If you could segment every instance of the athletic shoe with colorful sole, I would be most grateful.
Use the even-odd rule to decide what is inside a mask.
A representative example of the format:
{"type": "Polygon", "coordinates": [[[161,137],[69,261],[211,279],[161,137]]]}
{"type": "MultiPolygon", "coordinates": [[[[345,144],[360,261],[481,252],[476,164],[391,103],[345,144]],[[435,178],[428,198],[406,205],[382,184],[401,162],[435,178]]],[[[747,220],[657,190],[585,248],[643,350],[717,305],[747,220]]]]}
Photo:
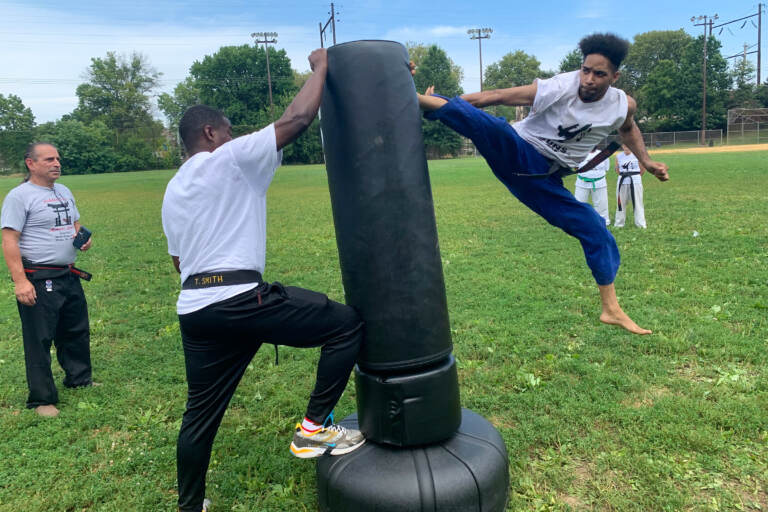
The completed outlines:
{"type": "Polygon", "coordinates": [[[322,427],[314,432],[307,432],[301,428],[301,424],[297,424],[295,433],[290,448],[291,453],[298,458],[314,458],[326,454],[334,456],[349,453],[357,449],[365,443],[365,439],[360,431],[346,428],[338,424],[334,424],[328,427],[322,427]]]}

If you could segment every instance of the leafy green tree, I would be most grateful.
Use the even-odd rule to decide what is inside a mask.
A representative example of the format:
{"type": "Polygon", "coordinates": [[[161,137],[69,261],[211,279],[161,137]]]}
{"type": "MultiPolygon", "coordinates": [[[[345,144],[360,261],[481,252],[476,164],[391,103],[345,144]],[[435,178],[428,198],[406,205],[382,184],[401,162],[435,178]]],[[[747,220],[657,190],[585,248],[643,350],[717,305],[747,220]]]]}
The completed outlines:
{"type": "Polygon", "coordinates": [[[62,159],[62,166],[66,174],[85,174],[110,172],[114,171],[117,163],[117,155],[112,146],[112,130],[101,120],[94,121],[87,125],[79,120],[70,119],[42,125],[38,131],[38,139],[48,141],[54,144],[58,149],[62,159]]]}
{"type": "Polygon", "coordinates": [[[650,74],[658,63],[663,60],[677,61],[683,49],[687,47],[694,39],[682,29],[676,31],[651,31],[639,34],[635,37],[621,68],[621,75],[615,86],[634,96],[638,90],[642,88],[650,74]]]}
{"type": "MultiPolygon", "coordinates": [[[[452,63],[445,51],[435,45],[428,47],[424,55],[419,57],[419,62],[414,80],[417,91],[424,91],[431,85],[435,85],[435,92],[444,96],[451,97],[462,94],[462,90],[452,69],[452,63]]],[[[458,154],[463,140],[460,135],[441,123],[423,120],[423,126],[424,140],[428,156],[433,157],[458,154]]]]}
{"type": "MultiPolygon", "coordinates": [[[[271,119],[269,99],[266,58],[266,52],[262,46],[241,45],[220,47],[217,52],[193,63],[190,69],[191,83],[187,85],[188,91],[194,86],[199,93],[200,102],[223,111],[234,125],[257,125],[265,118],[271,119]]],[[[273,100],[275,105],[274,118],[278,118],[283,112],[275,99],[287,95],[293,97],[298,90],[289,58],[284,49],[268,48],[273,100]]]]}
{"type": "MultiPolygon", "coordinates": [[[[702,67],[704,35],[689,42],[673,59],[664,59],[657,64],[645,79],[642,87],[637,93],[639,108],[639,118],[645,131],[689,130],[701,129],[701,116],[703,85],[702,67]]],[[[707,129],[725,128],[726,106],[731,78],[728,72],[727,63],[720,52],[721,44],[714,38],[709,38],[707,49],[707,129]]]]}
{"type": "Polygon", "coordinates": [[[561,73],[573,71],[580,69],[582,65],[583,61],[583,56],[579,48],[575,48],[575,49],[568,53],[560,62],[558,72],[561,73]]]}
{"type": "Polygon", "coordinates": [[[756,87],[755,95],[756,101],[759,107],[764,108],[768,108],[768,81],[756,87]]]}
{"type": "MultiPolygon", "coordinates": [[[[422,61],[427,54],[430,46],[419,43],[411,42],[406,42],[405,45],[408,51],[410,61],[414,63],[417,68],[421,65],[422,61]]],[[[464,78],[464,73],[462,68],[456,64],[449,58],[452,79],[458,84],[462,82],[464,78]]]]}
{"type": "Polygon", "coordinates": [[[727,104],[727,108],[755,108],[761,105],[756,95],[757,87],[753,82],[755,75],[755,66],[749,61],[745,59],[736,59],[731,68],[732,89],[727,104]]]}
{"type": "Polygon", "coordinates": [[[0,169],[4,168],[21,170],[24,168],[23,157],[26,147],[32,141],[35,122],[31,108],[25,107],[20,97],[10,94],[6,97],[0,94],[0,169]]]}
{"type": "Polygon", "coordinates": [[[164,114],[168,120],[168,124],[171,129],[177,129],[179,121],[186,110],[190,107],[201,103],[200,96],[200,91],[192,77],[187,77],[184,81],[178,84],[175,88],[173,94],[163,93],[158,96],[158,107],[164,114]]]}
{"type": "Polygon", "coordinates": [[[85,77],[88,81],[78,86],[76,91],[79,101],[78,106],[73,113],[72,117],[87,124],[98,120],[114,131],[118,146],[120,137],[127,132],[136,130],[152,120],[151,93],[159,84],[160,74],[151,66],[142,54],[134,53],[129,56],[119,55],[113,52],[108,52],[105,58],[91,58],[91,66],[86,70],[85,77]]]}
{"type": "Polygon", "coordinates": [[[485,68],[484,89],[493,89],[513,87],[529,84],[542,75],[542,71],[540,67],[540,62],[537,58],[522,51],[519,50],[505,54],[498,62],[494,62],[485,68]]]}

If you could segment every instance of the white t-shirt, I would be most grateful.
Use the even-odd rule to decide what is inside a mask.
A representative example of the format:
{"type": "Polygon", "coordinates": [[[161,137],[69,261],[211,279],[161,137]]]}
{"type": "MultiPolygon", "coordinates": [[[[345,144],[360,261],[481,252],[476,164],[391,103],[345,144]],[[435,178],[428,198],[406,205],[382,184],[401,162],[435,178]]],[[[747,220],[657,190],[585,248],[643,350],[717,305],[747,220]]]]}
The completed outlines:
{"type": "Polygon", "coordinates": [[[533,146],[545,157],[559,161],[562,165],[572,168],[577,167],[587,154],[604,139],[623,124],[626,118],[628,109],[627,95],[622,91],[611,86],[600,100],[593,102],[584,102],[579,98],[578,93],[581,70],[560,74],[551,78],[537,81],[537,91],[531,111],[525,119],[513,125],[518,134],[533,146]]]}
{"type": "MultiPolygon", "coordinates": [[[[610,159],[606,158],[594,168],[592,170],[577,174],[577,177],[575,186],[581,188],[604,188],[608,186],[605,178],[606,173],[609,169],[610,163],[610,159]],[[589,182],[578,178],[580,177],[591,179],[602,178],[594,182],[589,182]]],[[[601,151],[599,149],[595,149],[580,163],[579,167],[583,167],[585,165],[601,151]]]]}
{"type": "MultiPolygon", "coordinates": [[[[191,275],[206,272],[233,270],[253,270],[264,271],[266,240],[266,193],[282,157],[282,151],[277,151],[274,125],[270,125],[259,131],[237,138],[222,145],[212,152],[197,152],[183,164],[167,186],[162,207],[162,221],[170,255],[179,257],[182,283],[191,275]]],[[[177,313],[186,314],[254,288],[258,283],[185,290],[181,290],[177,303],[177,313]]]]}
{"type": "MultiPolygon", "coordinates": [[[[633,153],[625,154],[623,151],[617,154],[617,160],[620,173],[631,172],[639,172],[641,171],[637,157],[633,153]]],[[[634,184],[642,184],[641,174],[630,176],[634,184]]],[[[628,186],[629,184],[629,178],[624,178],[623,185],[628,186]]]]}

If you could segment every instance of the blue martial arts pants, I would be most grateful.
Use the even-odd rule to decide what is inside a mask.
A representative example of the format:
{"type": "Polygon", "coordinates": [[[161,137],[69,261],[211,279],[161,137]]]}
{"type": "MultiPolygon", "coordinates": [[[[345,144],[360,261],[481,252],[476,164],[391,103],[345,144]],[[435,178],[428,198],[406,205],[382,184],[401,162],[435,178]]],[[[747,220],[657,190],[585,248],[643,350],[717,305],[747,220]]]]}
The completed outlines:
{"type": "Polygon", "coordinates": [[[563,185],[561,177],[555,174],[545,177],[536,177],[527,175],[546,174],[551,163],[532,146],[520,137],[504,118],[493,117],[456,96],[440,109],[425,113],[426,119],[439,120],[460,134],[472,140],[478,150],[486,160],[495,175],[520,201],[549,222],[580,241],[589,267],[598,285],[605,285],[613,283],[620,264],[620,255],[614,238],[605,226],[605,222],[589,204],[578,201],[563,185]]]}

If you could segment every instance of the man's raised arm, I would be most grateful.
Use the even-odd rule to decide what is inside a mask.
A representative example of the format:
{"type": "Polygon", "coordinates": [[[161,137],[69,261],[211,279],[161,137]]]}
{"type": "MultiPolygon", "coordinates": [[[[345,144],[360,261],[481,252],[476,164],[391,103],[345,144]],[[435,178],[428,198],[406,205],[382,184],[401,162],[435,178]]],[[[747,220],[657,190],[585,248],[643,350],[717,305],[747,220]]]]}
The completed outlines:
{"type": "Polygon", "coordinates": [[[628,105],[628,111],[626,119],[624,123],[618,130],[620,136],[622,141],[638,159],[641,166],[661,181],[665,181],[669,180],[668,167],[665,163],[653,161],[648,154],[642,135],[637,125],[634,120],[634,116],[637,106],[635,100],[627,95],[628,105]]]}
{"type": "Polygon", "coordinates": [[[302,88],[280,118],[275,123],[275,133],[277,150],[281,149],[294,140],[305,130],[309,127],[316,116],[322,99],[323,89],[327,72],[327,55],[326,50],[321,48],[313,51],[309,57],[310,66],[313,72],[302,88]]]}
{"type": "Polygon", "coordinates": [[[537,82],[523,86],[501,89],[490,90],[462,95],[461,98],[474,106],[479,108],[496,105],[515,106],[530,106],[533,104],[537,90],[537,82]]]}

